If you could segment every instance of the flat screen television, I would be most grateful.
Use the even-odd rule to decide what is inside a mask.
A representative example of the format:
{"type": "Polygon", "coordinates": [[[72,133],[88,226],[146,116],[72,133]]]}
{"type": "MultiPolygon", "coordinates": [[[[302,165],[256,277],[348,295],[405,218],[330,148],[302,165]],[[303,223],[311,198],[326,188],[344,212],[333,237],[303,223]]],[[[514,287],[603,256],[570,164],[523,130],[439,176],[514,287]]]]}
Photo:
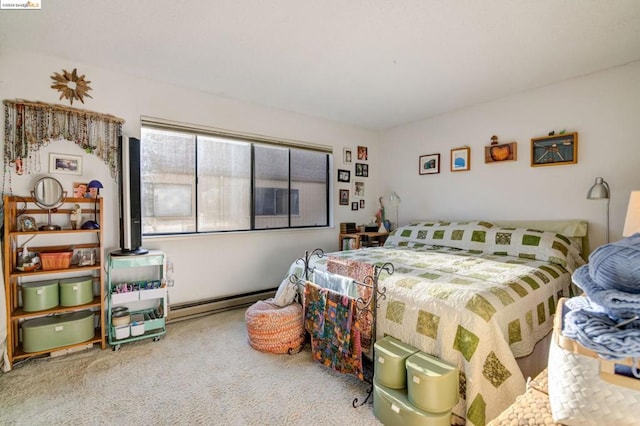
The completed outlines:
{"type": "Polygon", "coordinates": [[[140,255],[148,253],[147,249],[142,248],[142,221],[141,214],[142,210],[141,185],[141,150],[140,139],[121,137],[119,145],[119,185],[120,249],[110,253],[114,255],[140,255]]]}

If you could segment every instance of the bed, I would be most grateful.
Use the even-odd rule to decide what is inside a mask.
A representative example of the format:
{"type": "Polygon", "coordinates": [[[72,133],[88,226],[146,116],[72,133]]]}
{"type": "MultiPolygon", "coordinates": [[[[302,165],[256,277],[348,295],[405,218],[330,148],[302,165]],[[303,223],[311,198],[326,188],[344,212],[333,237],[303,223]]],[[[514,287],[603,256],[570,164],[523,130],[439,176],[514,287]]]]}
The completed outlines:
{"type": "MultiPolygon", "coordinates": [[[[310,267],[327,272],[329,264],[378,265],[391,261],[396,271],[392,275],[381,273],[378,286],[385,288],[385,297],[380,299],[375,322],[378,338],[389,335],[460,367],[460,400],[453,411],[456,421],[463,424],[484,425],[508,407],[525,389],[525,376],[517,360],[530,358],[551,332],[556,303],[560,297],[572,295],[571,273],[584,262],[582,254],[588,249],[579,243],[586,240],[586,221],[536,222],[535,228],[527,228],[525,222],[449,221],[423,221],[395,229],[387,239],[384,246],[329,253],[320,258],[311,258],[310,267]]],[[[532,377],[546,365],[546,352],[544,348],[538,358],[539,370],[526,373],[532,377]]]]}

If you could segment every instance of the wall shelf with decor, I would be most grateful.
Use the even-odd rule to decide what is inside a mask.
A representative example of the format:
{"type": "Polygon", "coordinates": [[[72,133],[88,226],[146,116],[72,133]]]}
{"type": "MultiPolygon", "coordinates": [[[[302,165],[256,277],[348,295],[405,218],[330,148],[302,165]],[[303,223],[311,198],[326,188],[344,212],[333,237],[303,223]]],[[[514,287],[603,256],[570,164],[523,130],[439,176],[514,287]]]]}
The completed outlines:
{"type": "Polygon", "coordinates": [[[104,310],[103,233],[102,227],[95,229],[72,229],[70,218],[80,205],[82,217],[103,221],[103,199],[61,197],[58,208],[47,210],[38,205],[33,197],[4,196],[4,278],[7,318],[7,370],[20,360],[59,353],[66,353],[96,345],[106,349],[104,310]]]}

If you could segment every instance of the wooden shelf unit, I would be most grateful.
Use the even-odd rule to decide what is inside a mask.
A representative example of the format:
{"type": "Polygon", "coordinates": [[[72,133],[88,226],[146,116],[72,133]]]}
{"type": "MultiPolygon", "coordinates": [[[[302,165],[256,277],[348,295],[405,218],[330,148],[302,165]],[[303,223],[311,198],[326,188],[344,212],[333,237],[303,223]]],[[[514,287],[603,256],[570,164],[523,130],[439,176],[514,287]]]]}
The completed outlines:
{"type": "Polygon", "coordinates": [[[82,207],[83,218],[87,220],[92,219],[96,214],[99,225],[103,223],[103,198],[63,198],[61,207],[51,211],[52,222],[62,223],[62,230],[38,230],[20,231],[18,218],[23,215],[35,217],[40,224],[47,221],[48,211],[37,207],[32,197],[4,196],[4,278],[7,318],[7,355],[10,369],[15,361],[81,347],[91,344],[99,344],[102,349],[106,349],[105,324],[105,309],[103,229],[71,229],[69,217],[76,203],[82,207]],[[83,342],[71,345],[66,345],[46,350],[26,353],[22,348],[20,328],[22,323],[29,319],[86,310],[91,310],[98,319],[93,338],[83,342]],[[91,276],[98,289],[90,303],[73,306],[57,306],[49,309],[27,312],[22,309],[19,296],[21,284],[42,279],[64,278],[77,276],[80,271],[91,276]],[[95,264],[84,266],[72,265],[65,269],[39,270],[24,272],[17,269],[17,254],[22,251],[22,245],[27,245],[28,252],[53,251],[71,247],[75,249],[95,249],[95,264]],[[54,239],[55,243],[38,246],[30,244],[40,238],[49,241],[54,239]]]}
{"type": "Polygon", "coordinates": [[[352,241],[351,249],[358,249],[362,247],[369,246],[374,240],[379,245],[383,245],[389,235],[389,232],[358,232],[354,233],[340,233],[338,243],[339,250],[344,250],[344,243],[345,239],[351,239],[352,241]]]}

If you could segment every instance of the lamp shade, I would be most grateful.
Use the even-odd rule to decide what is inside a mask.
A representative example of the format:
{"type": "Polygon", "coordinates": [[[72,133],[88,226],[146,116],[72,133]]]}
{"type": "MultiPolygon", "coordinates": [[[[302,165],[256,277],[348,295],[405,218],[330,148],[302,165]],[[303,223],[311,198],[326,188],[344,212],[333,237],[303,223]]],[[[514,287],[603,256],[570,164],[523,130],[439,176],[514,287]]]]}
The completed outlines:
{"type": "Polygon", "coordinates": [[[87,189],[96,188],[98,189],[103,188],[103,186],[101,182],[97,180],[91,180],[87,185],[87,189]]]}
{"type": "Polygon", "coordinates": [[[623,236],[626,237],[630,236],[636,233],[640,232],[640,191],[632,191],[630,197],[627,211],[625,221],[623,232],[623,236]]]}
{"type": "Polygon", "coordinates": [[[607,182],[601,177],[596,177],[594,185],[590,189],[587,194],[587,199],[591,200],[595,200],[606,199],[607,203],[606,234],[606,242],[609,243],[610,236],[609,229],[609,213],[610,195],[611,195],[609,186],[607,182]]]}
{"type": "Polygon", "coordinates": [[[401,203],[401,199],[398,194],[394,191],[392,191],[389,197],[389,200],[390,204],[394,205],[398,205],[401,203]]]}
{"type": "Polygon", "coordinates": [[[608,183],[604,181],[602,177],[597,177],[594,184],[590,189],[587,195],[587,199],[610,199],[610,191],[608,183]]]}

